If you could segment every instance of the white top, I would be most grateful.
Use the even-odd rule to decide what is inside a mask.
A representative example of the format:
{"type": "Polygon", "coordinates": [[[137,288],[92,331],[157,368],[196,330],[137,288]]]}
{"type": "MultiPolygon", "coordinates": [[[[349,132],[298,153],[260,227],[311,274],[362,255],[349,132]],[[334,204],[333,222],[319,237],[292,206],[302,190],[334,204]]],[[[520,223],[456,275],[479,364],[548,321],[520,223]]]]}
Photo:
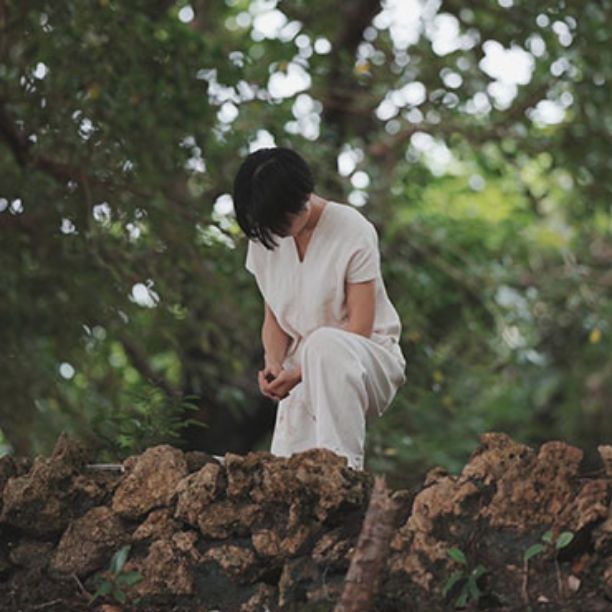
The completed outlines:
{"type": "Polygon", "coordinates": [[[294,238],[273,236],[280,243],[273,251],[258,243],[249,239],[245,268],[253,274],[262,295],[274,314],[280,326],[291,338],[286,360],[298,363],[302,341],[313,331],[322,326],[342,327],[347,319],[345,299],[345,283],[355,283],[376,279],[376,302],[373,332],[370,339],[395,353],[404,367],[406,362],[399,346],[401,323],[397,312],[388,297],[381,273],[378,237],[375,227],[361,212],[349,205],[328,201],[321,214],[310,238],[303,261],[300,261],[294,238]]]}

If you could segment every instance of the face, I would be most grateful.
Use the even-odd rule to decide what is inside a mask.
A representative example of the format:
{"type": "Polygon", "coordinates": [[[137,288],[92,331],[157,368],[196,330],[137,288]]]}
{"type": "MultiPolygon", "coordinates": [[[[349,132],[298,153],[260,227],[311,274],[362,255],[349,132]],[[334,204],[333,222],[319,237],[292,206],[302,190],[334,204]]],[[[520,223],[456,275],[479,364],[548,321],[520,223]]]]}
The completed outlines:
{"type": "Polygon", "coordinates": [[[278,235],[282,237],[295,236],[299,234],[304,228],[308,220],[311,206],[310,202],[307,202],[304,208],[300,213],[296,214],[292,214],[288,215],[290,222],[290,226],[288,230],[284,233],[278,235]]]}

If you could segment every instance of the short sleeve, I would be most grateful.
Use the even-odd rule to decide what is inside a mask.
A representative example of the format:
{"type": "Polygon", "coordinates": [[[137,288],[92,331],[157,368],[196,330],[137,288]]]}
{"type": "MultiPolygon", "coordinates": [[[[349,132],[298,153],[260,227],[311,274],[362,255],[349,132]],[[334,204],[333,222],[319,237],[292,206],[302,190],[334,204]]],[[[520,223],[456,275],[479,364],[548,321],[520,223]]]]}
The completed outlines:
{"type": "Polygon", "coordinates": [[[378,241],[378,237],[374,226],[370,226],[370,231],[359,241],[359,245],[350,257],[346,276],[346,280],[350,283],[365,282],[377,278],[380,274],[380,257],[378,241]]]}
{"type": "Polygon", "coordinates": [[[247,253],[245,263],[245,267],[250,273],[254,275],[256,274],[255,269],[255,263],[254,244],[252,240],[248,240],[247,253]]]}

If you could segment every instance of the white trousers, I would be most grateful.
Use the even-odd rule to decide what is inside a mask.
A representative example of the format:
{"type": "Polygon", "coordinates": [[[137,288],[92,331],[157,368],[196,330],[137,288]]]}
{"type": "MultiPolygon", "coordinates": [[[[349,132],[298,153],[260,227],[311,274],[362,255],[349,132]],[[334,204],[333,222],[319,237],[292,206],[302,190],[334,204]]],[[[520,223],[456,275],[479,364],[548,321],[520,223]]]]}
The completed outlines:
{"type": "Polygon", "coordinates": [[[294,453],[317,447],[323,447],[347,457],[349,466],[359,470],[363,470],[366,422],[383,414],[393,399],[399,387],[406,382],[404,359],[397,344],[388,348],[364,336],[333,327],[320,327],[307,336],[302,345],[299,357],[284,365],[301,363],[302,381],[292,389],[287,397],[279,401],[271,446],[271,454],[287,457],[294,453]]]}

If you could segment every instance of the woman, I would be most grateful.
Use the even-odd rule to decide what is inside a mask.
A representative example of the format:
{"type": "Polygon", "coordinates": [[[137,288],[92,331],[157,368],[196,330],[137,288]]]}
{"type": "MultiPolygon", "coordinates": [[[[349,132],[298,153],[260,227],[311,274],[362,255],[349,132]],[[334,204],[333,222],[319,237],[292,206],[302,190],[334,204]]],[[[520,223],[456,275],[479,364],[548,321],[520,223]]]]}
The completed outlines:
{"type": "Polygon", "coordinates": [[[284,147],[258,149],[244,160],[235,177],[233,198],[237,221],[249,240],[245,267],[254,275],[265,304],[262,338],[265,366],[257,375],[262,394],[279,401],[271,448],[273,454],[283,456],[315,447],[325,447],[347,458],[349,466],[363,470],[366,421],[382,414],[391,402],[400,386],[405,383],[405,360],[399,345],[401,321],[387,294],[381,274],[377,231],[361,212],[348,205],[324,199],[314,193],[314,181],[310,168],[300,155],[284,147]]]}

